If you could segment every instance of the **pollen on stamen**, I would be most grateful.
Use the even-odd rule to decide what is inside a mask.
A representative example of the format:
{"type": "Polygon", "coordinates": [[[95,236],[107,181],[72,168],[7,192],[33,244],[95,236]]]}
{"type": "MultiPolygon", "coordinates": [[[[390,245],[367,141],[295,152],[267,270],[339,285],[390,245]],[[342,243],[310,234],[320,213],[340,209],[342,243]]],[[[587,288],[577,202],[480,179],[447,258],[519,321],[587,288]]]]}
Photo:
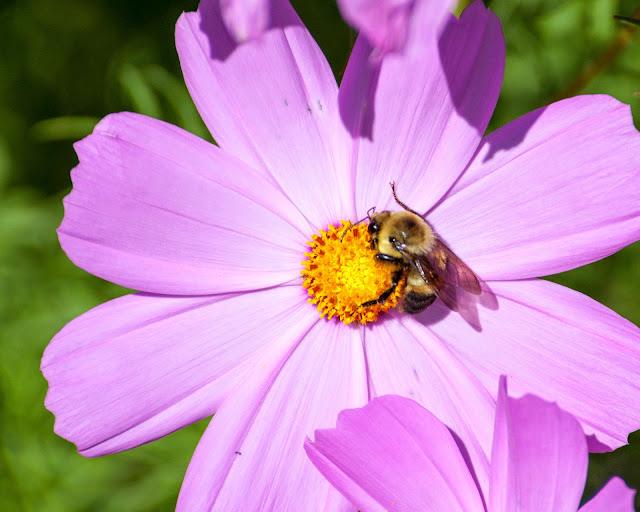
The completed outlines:
{"type": "Polygon", "coordinates": [[[309,258],[301,263],[306,267],[301,271],[304,286],[310,295],[309,302],[317,305],[320,316],[330,319],[336,317],[347,325],[355,321],[364,324],[376,321],[380,313],[396,307],[405,285],[404,278],[385,302],[362,308],[363,303],[376,299],[392,286],[392,276],[398,269],[392,265],[375,259],[375,252],[370,248],[371,239],[366,225],[360,224],[351,227],[340,241],[342,234],[351,226],[350,222],[342,220],[339,228],[329,224],[327,231],[320,230],[319,234],[314,234],[310,243],[311,251],[304,254],[309,258]]]}

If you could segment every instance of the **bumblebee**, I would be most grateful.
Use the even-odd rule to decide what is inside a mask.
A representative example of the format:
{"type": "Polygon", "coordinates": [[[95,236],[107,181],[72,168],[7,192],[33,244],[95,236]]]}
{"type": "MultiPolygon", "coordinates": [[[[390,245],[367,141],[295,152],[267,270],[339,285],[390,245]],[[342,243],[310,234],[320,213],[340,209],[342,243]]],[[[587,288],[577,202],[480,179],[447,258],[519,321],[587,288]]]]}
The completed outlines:
{"type": "Polygon", "coordinates": [[[405,211],[383,211],[375,214],[375,207],[366,215],[369,220],[368,231],[371,236],[371,249],[376,251],[375,258],[398,267],[392,278],[392,285],[377,298],[363,303],[360,307],[368,307],[377,303],[382,304],[390,297],[404,276],[406,276],[406,284],[401,300],[401,311],[411,314],[421,313],[439,297],[450,310],[458,311],[457,287],[478,296],[482,291],[478,278],[437,236],[431,227],[421,216],[398,199],[395,189],[395,184],[391,183],[394,199],[405,211]]]}

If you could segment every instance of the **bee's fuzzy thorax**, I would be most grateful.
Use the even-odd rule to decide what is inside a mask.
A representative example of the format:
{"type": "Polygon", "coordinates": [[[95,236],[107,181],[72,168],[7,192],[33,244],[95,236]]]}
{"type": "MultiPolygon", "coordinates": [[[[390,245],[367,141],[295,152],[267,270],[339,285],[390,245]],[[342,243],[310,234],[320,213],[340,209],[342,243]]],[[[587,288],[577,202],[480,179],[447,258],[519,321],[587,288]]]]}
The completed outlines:
{"type": "Polygon", "coordinates": [[[406,211],[394,212],[385,211],[372,216],[372,221],[376,222],[379,228],[377,235],[379,245],[378,250],[383,253],[396,257],[400,257],[400,253],[397,251],[393,241],[402,244],[407,252],[414,254],[422,254],[431,250],[435,240],[435,236],[432,229],[423,218],[411,212],[406,211]]]}

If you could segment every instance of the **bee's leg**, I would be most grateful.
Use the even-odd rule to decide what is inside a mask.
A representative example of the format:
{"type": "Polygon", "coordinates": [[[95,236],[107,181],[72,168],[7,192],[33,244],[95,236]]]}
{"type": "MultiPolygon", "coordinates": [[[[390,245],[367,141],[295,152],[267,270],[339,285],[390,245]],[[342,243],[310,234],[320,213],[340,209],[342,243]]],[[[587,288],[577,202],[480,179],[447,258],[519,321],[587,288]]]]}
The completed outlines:
{"type": "MultiPolygon", "coordinates": [[[[376,304],[383,304],[393,293],[397,287],[402,277],[404,269],[400,269],[394,273],[392,277],[392,285],[386,290],[376,299],[372,300],[363,303],[358,307],[368,307],[372,306],[376,304]]],[[[386,254],[382,256],[387,256],[386,254]]]]}
{"type": "Polygon", "coordinates": [[[395,262],[402,261],[392,256],[385,254],[381,253],[377,253],[375,256],[376,259],[383,261],[391,261],[395,262]]]}

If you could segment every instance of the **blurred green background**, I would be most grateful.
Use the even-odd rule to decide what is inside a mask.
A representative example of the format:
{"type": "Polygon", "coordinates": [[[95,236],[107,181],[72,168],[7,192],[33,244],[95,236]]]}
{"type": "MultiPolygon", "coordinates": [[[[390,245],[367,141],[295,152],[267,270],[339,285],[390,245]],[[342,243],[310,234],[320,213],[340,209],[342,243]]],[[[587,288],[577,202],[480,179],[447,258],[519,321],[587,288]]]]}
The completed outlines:
{"type": "MultiPolygon", "coordinates": [[[[173,510],[183,475],[206,421],[133,451],[96,459],[86,459],[77,454],[74,446],[53,434],[53,416],[42,407],[47,385],[39,371],[39,359],[50,338],[67,322],[95,305],[127,292],[75,268],[60,250],[55,231],[63,215],[61,199],[70,189],[69,171],[77,162],[71,143],[87,134],[101,117],[113,111],[132,110],[170,121],[208,139],[207,133],[184,87],[173,42],[174,23],[183,10],[195,10],[198,1],[52,0],[3,1],[0,12],[0,262],[0,511],[132,511],[173,510]]],[[[502,20],[508,48],[505,80],[491,129],[563,95],[591,62],[608,49],[613,49],[602,70],[588,83],[577,82],[580,92],[607,93],[632,106],[636,124],[640,127],[640,34],[616,48],[622,26],[613,19],[614,13],[629,16],[638,8],[638,0],[568,0],[493,0],[490,5],[502,20]]],[[[552,279],[588,294],[640,325],[640,245],[636,243],[610,258],[552,279]]],[[[353,36],[339,16],[333,0],[300,0],[293,4],[325,52],[338,77],[345,66],[353,36]]],[[[592,456],[586,497],[590,497],[613,473],[622,475],[631,487],[640,488],[640,433],[631,435],[631,444],[612,453],[592,456]]]]}

